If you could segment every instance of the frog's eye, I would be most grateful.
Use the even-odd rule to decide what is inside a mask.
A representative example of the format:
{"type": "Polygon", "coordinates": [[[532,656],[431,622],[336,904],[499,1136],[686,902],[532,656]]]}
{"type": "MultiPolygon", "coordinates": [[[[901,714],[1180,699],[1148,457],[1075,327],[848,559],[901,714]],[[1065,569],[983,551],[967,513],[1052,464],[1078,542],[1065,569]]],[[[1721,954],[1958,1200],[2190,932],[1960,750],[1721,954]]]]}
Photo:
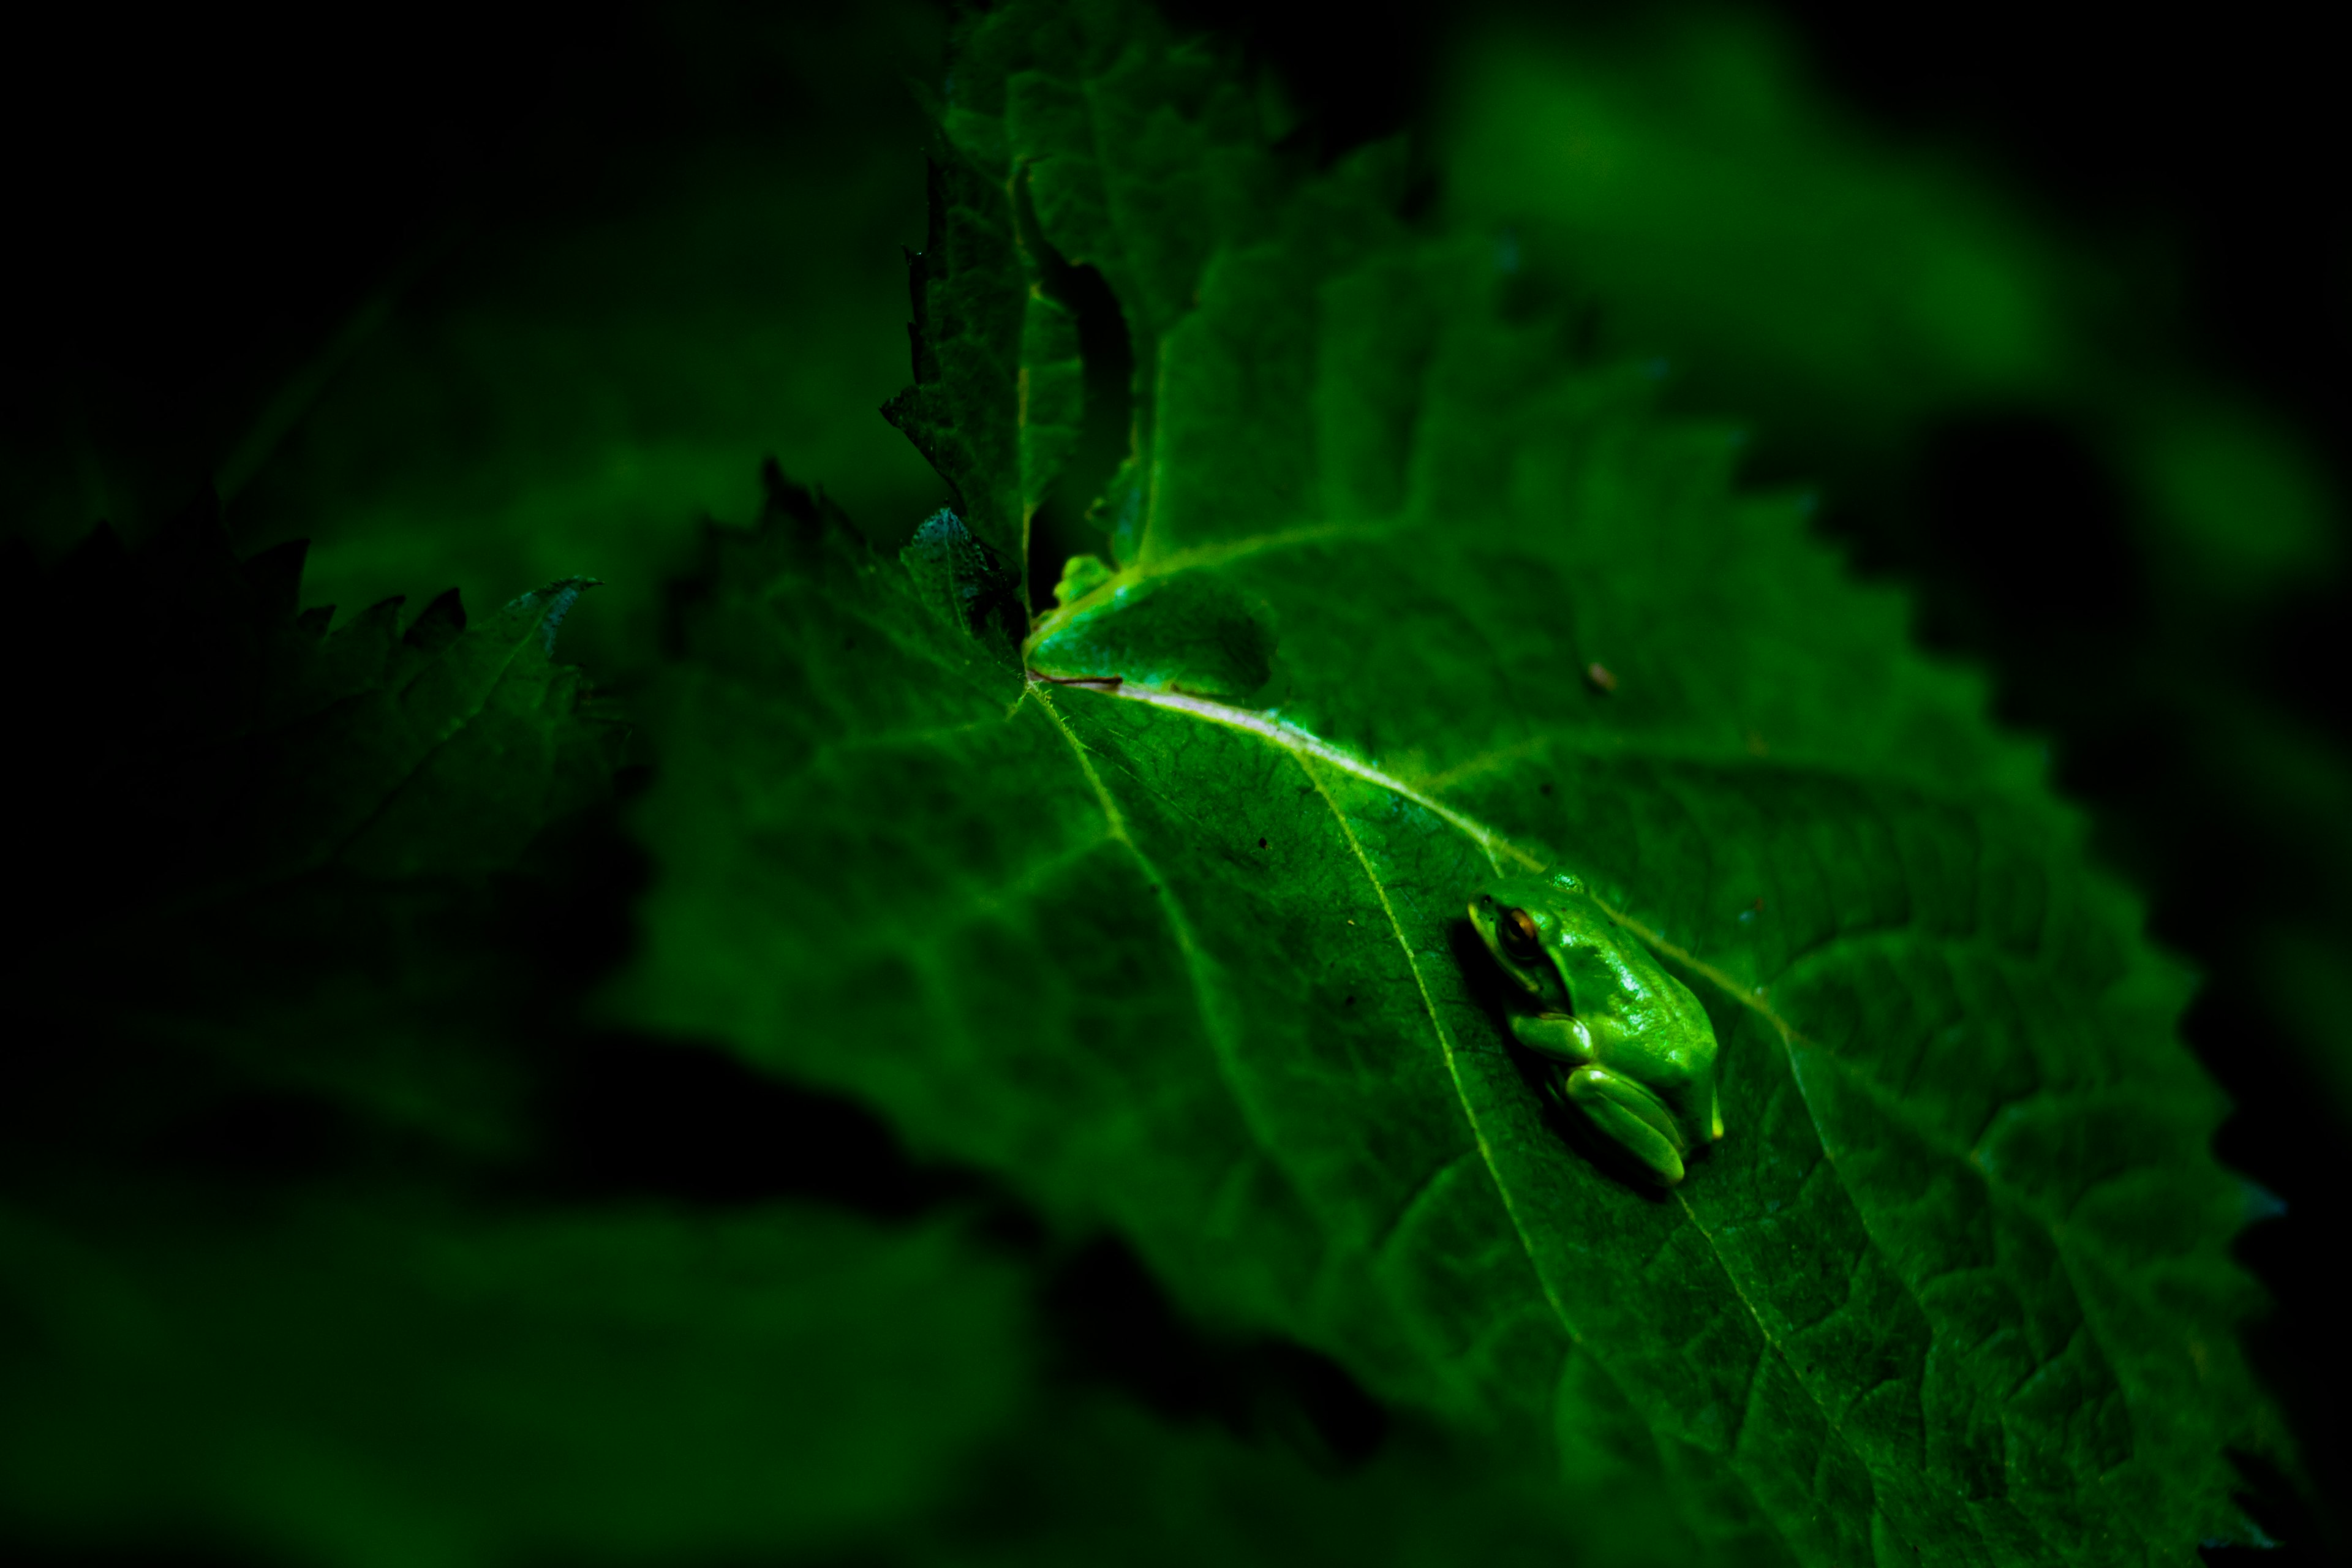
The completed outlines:
{"type": "Polygon", "coordinates": [[[1532,962],[1538,956],[1540,950],[1538,929],[1530,915],[1522,908],[1507,908],[1497,913],[1497,932],[1503,946],[1509,955],[1523,962],[1532,962]]]}

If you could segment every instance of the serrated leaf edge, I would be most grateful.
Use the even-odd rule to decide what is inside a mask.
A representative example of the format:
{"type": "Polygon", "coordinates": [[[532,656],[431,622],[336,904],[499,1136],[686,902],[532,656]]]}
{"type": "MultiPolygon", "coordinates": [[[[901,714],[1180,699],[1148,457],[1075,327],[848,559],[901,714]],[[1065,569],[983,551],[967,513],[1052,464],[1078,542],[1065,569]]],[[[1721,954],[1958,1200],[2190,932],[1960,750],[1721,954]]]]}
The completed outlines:
{"type": "MultiPolygon", "coordinates": [[[[1293,754],[1329,809],[1368,879],[1406,957],[1483,1163],[1514,1227],[1514,1233],[1559,1325],[1573,1344],[1585,1344],[1540,1265],[1462,1080],[1454,1044],[1439,1017],[1422,970],[1384,888],[1361,847],[1352,826],[1312,764],[1320,763],[1372,785],[1427,811],[1475,842],[1499,875],[1505,858],[1534,872],[1551,864],[1486,825],[1297,725],[1274,716],[1177,692],[1126,686],[1106,689],[1103,695],[1178,711],[1197,720],[1244,731],[1293,754]]],[[[1654,950],[1706,981],[1730,1001],[1759,1016],[1780,1044],[1822,1146],[1822,1159],[1836,1172],[1837,1161],[1812,1114],[1811,1096],[1804,1091],[1806,1074],[1793,1049],[1800,1045],[1817,1046],[1771,1007],[1767,988],[1740,985],[1737,979],[1596,896],[1602,912],[1654,950]]],[[[1783,1364],[1876,1490],[1871,1465],[1845,1442],[1841,1424],[1794,1364],[1745,1291],[1716,1241],[1681,1191],[1672,1194],[1752,1321],[1761,1341],[1783,1364]]],[[[1847,1077],[1852,1086],[1891,1120],[1939,1151],[1966,1163],[1986,1182],[2048,1226],[2054,1243],[2063,1243],[2070,1231],[2063,1218],[2045,1215],[2040,1206],[1967,1151],[1895,1114],[1878,1086],[1847,1077]]],[[[1054,707],[1052,680],[1033,674],[1026,693],[1045,709],[1070,746],[1119,837],[1164,889],[1164,879],[1124,831],[1123,817],[1076,735],[1054,707]]],[[[1170,904],[1210,1034],[1218,1043],[1221,1073],[1248,1117],[1248,1099],[1238,1088],[1230,1047],[1200,970],[1196,942],[1171,899],[1170,904]]],[[[2070,1274],[2084,1263],[2105,1268],[2101,1258],[2085,1255],[2079,1244],[2057,1248],[2070,1274]]],[[[2112,1364],[2116,1363],[2087,1311],[2082,1325],[2112,1364]]],[[[2136,1282],[2119,1278],[2115,1282],[2127,1293],[2152,1306],[2136,1282]]],[[[1896,1275],[1906,1295],[1925,1314],[1911,1281],[1896,1275]]],[[[1855,1208],[1874,1247],[1883,1247],[1859,1205],[1855,1208]]],[[[1883,1510],[1874,1506],[1874,1516],[1891,1532],[1899,1533],[1883,1510]]],[[[1833,1070],[1843,1066],[1822,1053],[1833,1070]]],[[[1769,1510],[1759,1511],[1780,1531],[1769,1510]]],[[[1726,1446],[1737,1447],[1737,1427],[1726,1446]]],[[[2147,1542],[2160,1551],[2168,1543],[2147,1542]]]]}

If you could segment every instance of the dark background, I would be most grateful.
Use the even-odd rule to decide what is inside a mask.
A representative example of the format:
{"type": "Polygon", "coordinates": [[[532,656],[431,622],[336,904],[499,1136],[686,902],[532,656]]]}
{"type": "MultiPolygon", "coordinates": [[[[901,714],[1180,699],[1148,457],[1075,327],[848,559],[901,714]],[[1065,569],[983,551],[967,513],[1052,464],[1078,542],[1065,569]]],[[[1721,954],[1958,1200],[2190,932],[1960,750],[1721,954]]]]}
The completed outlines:
{"type": "MultiPolygon", "coordinates": [[[[513,233],[595,203],[608,172],[662,146],[810,126],[827,111],[808,89],[839,24],[718,5],[604,5],[530,26],[407,7],[362,7],[290,26],[281,17],[55,10],[12,45],[5,93],[8,285],[0,298],[0,501],[13,531],[49,552],[101,514],[135,536],[247,451],[257,419],[373,293],[425,277],[485,229],[513,233]]],[[[2329,759],[2352,749],[2352,716],[2336,651],[2349,607],[2341,574],[2292,585],[2249,615],[2205,617],[2153,592],[2124,488],[2083,432],[2047,409],[1959,409],[1903,453],[1899,483],[1829,490],[1822,522],[1865,571],[1911,586],[1927,640],[1990,668],[2006,721],[2052,738],[2059,784],[2095,812],[2100,855],[2151,895],[2154,932],[2209,976],[2185,1029],[2240,1109],[2221,1135],[2222,1155],[2288,1205],[2239,1247],[2278,1300],[2253,1342],[2323,1495],[2352,1493],[2341,1399],[2351,1385],[2331,1266],[2352,1221],[2339,1172],[2347,1132],[2311,1047],[2292,1045],[2258,930],[2283,919],[2311,933],[2317,962],[2340,973],[2351,809],[2281,814],[2210,761],[2196,713],[2255,702],[2329,759]]],[[[1890,134],[1965,145],[2027,205],[2081,235],[2156,247],[2174,272],[2179,319],[2162,325],[2192,371],[2246,392],[2318,454],[2341,494],[2352,493],[2351,282],[2341,150],[2352,137],[2323,10],[2274,4],[2124,14],[2002,1],[1894,8],[1782,0],[1778,8],[1843,102],[1890,134]]],[[[1186,20],[1236,28],[1288,84],[1322,155],[1423,123],[1459,11],[1391,2],[1347,11],[1198,2],[1177,8],[1186,20]]],[[[2326,1534],[2280,1477],[2248,1470],[2256,1517],[2315,1561],[2326,1534]]],[[[904,138],[908,206],[919,203],[919,142],[904,138]]],[[[890,46],[919,59],[926,34],[915,25],[890,46]]],[[[826,213],[808,212],[806,244],[827,243],[826,213]]],[[[2344,773],[2320,771],[2321,805],[2344,773]]]]}

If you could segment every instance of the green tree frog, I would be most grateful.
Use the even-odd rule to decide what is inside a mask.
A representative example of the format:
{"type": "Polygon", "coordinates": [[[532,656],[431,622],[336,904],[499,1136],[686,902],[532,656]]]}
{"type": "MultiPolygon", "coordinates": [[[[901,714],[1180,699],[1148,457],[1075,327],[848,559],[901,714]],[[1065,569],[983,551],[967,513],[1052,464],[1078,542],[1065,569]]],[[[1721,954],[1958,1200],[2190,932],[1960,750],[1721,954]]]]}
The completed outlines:
{"type": "Polygon", "coordinates": [[[1489,952],[1535,1003],[1533,1011],[1513,1013],[1508,1026],[1519,1045],[1558,1066],[1558,1090],[1598,1128],[1669,1186],[1683,1180],[1686,1155],[1724,1134],[1715,1078],[1717,1046],[1707,1015],[1696,997],[1599,906],[1580,879],[1568,872],[1555,872],[1498,880],[1478,890],[1468,906],[1473,925],[1489,952]]]}

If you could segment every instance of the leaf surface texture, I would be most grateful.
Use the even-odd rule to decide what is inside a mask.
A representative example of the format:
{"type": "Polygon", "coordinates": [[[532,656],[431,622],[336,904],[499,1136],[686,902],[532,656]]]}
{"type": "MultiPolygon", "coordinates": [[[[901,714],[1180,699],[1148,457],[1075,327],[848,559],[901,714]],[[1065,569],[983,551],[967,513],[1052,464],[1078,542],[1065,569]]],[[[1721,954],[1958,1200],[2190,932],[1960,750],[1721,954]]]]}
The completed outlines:
{"type": "MultiPolygon", "coordinates": [[[[965,37],[944,116],[949,184],[1011,232],[1033,208],[1043,257],[1099,269],[1122,310],[1136,360],[1135,447],[1100,502],[1114,575],[1035,625],[1020,669],[836,528],[714,535],[708,589],[657,722],[666,767],[640,820],[660,869],[625,1008],[878,1105],[919,1149],[996,1170],[1069,1225],[1112,1224],[1203,1318],[1291,1334],[1337,1357],[1381,1396],[1527,1443],[1566,1474],[1669,1490],[1705,1554],[1784,1563],[2187,1561],[2198,1541],[2240,1531],[2222,1448],[2271,1440],[2234,1338],[2251,1289],[2226,1255],[2248,1193],[2208,1152],[2224,1104],[2174,1037],[2187,979],[2141,939],[2136,906],[2095,873],[2030,749],[1991,729],[1978,682],[1913,652],[1898,599],[1855,584],[1807,531],[1801,500],[1737,492],[1732,434],[1658,416],[1647,369],[1580,363],[1487,237],[1423,233],[1402,219],[1402,164],[1382,148],[1315,173],[1269,152],[1238,72],[1135,11],[1010,6],[965,37]],[[1627,1181],[1580,1127],[1543,1113],[1462,911],[1479,880],[1557,864],[1579,870],[1704,1000],[1719,1037],[1727,1139],[1671,1194],[1627,1181]],[[1238,614],[1273,651],[1252,688],[1214,626],[1238,614]]],[[[1015,304],[1011,247],[971,283],[1015,304]]]]}

